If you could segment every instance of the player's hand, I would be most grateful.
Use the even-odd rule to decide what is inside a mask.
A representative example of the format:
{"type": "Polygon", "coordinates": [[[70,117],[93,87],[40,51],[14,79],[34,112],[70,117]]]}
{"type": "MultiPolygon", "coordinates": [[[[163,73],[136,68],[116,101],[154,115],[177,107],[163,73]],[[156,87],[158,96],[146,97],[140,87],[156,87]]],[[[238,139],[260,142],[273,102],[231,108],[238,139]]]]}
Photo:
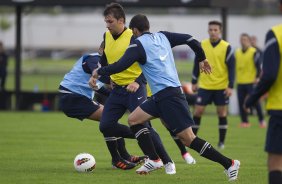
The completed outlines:
{"type": "Polygon", "coordinates": [[[205,74],[209,74],[212,73],[210,64],[209,64],[207,59],[204,60],[199,63],[200,72],[202,73],[203,71],[205,74]]]}
{"type": "Polygon", "coordinates": [[[126,90],[129,92],[133,93],[137,91],[139,89],[140,85],[136,82],[133,82],[127,86],[126,90]]]}
{"type": "Polygon", "coordinates": [[[192,84],[192,91],[195,92],[198,90],[198,85],[196,84],[192,84]]]}
{"type": "Polygon", "coordinates": [[[231,96],[233,91],[233,89],[232,88],[229,88],[225,89],[224,93],[226,98],[231,96]]]}
{"type": "Polygon", "coordinates": [[[98,72],[98,68],[94,70],[93,69],[92,76],[92,77],[97,79],[98,77],[99,76],[97,70],[98,72]]]}
{"type": "Polygon", "coordinates": [[[95,77],[91,76],[88,82],[89,85],[92,89],[97,90],[98,90],[98,87],[96,83],[97,79],[98,78],[93,78],[95,77]]]}

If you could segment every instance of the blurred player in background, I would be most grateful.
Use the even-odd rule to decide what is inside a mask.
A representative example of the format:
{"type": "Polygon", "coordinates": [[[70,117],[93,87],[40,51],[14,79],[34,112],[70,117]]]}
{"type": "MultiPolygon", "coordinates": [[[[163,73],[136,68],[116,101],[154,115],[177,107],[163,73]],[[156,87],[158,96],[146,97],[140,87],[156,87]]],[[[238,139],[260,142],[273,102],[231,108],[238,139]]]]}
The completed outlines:
{"type": "MultiPolygon", "coordinates": [[[[237,87],[237,91],[239,106],[241,122],[240,127],[249,127],[250,125],[248,118],[248,114],[245,110],[243,106],[247,96],[250,94],[255,84],[258,82],[261,70],[260,55],[255,48],[251,46],[251,40],[249,34],[243,33],[240,37],[241,48],[238,48],[235,53],[236,67],[236,75],[237,87]]],[[[266,126],[264,119],[263,111],[260,102],[255,104],[255,109],[256,109],[259,121],[259,126],[264,129],[266,126]]]]}
{"type": "Polygon", "coordinates": [[[209,39],[203,40],[201,43],[203,49],[209,62],[213,69],[213,72],[209,75],[200,72],[198,64],[194,64],[192,80],[192,85],[193,91],[198,91],[196,103],[194,110],[194,118],[195,124],[193,128],[194,133],[197,134],[201,122],[201,118],[204,112],[207,105],[213,102],[216,106],[217,110],[219,135],[218,148],[223,150],[228,125],[227,118],[227,106],[229,102],[229,98],[232,93],[234,82],[234,75],[235,71],[234,60],[234,56],[233,52],[229,43],[221,39],[222,23],[217,21],[210,21],[208,24],[208,29],[209,39]]]}
{"type": "MultiPolygon", "coordinates": [[[[282,92],[282,27],[282,23],[273,27],[267,32],[266,36],[265,47],[263,53],[263,69],[262,76],[260,80],[255,89],[247,100],[245,105],[248,108],[255,104],[264,93],[269,92],[267,103],[266,107],[270,116],[267,133],[265,149],[268,154],[268,164],[269,180],[269,184],[282,184],[282,92]]],[[[282,0],[280,0],[280,9],[282,14],[282,0]]]]}

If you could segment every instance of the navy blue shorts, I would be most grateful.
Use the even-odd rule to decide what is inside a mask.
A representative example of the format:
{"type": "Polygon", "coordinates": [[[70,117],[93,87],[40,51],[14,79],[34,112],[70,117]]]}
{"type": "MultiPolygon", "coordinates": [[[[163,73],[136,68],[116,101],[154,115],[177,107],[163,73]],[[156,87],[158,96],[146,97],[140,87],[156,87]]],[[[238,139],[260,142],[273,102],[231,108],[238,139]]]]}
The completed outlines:
{"type": "Polygon", "coordinates": [[[163,119],[166,124],[168,129],[172,131],[175,135],[176,134],[193,125],[194,125],[194,122],[190,113],[188,104],[182,90],[179,88],[167,88],[163,90],[154,95],[149,99],[142,104],[140,106],[141,109],[147,113],[155,117],[159,117],[159,118],[163,119]],[[160,96],[159,93],[163,93],[160,96]]]}
{"type": "Polygon", "coordinates": [[[59,103],[59,107],[68,117],[75,118],[82,120],[87,118],[93,113],[99,109],[100,107],[99,103],[96,102],[91,100],[88,98],[82,95],[73,93],[62,93],[60,94],[59,103]]]}
{"type": "Polygon", "coordinates": [[[146,89],[146,85],[145,84],[141,84],[138,89],[135,93],[128,92],[126,89],[126,86],[115,86],[111,92],[110,96],[107,99],[104,105],[104,107],[101,120],[100,121],[100,130],[102,131],[104,130],[115,126],[119,120],[125,113],[128,109],[131,113],[134,110],[142,103],[147,99],[146,89]]]}
{"type": "Polygon", "coordinates": [[[276,116],[270,116],[267,133],[266,140],[265,151],[269,152],[270,153],[282,154],[282,117],[276,116]]]}
{"type": "Polygon", "coordinates": [[[198,91],[196,102],[196,106],[197,105],[205,106],[212,103],[213,102],[216,106],[220,106],[229,104],[229,97],[226,97],[224,93],[225,90],[209,90],[200,88],[198,91]]]}

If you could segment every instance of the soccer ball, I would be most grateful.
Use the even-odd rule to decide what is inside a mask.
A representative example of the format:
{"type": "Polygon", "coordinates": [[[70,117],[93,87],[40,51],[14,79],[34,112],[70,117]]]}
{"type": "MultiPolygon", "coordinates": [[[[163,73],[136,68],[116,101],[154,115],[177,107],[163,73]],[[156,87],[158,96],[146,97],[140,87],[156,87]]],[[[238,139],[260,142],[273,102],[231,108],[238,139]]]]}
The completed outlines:
{"type": "Polygon", "coordinates": [[[76,171],[81,172],[90,172],[94,170],[96,165],[96,163],[95,159],[91,154],[87,153],[81,153],[77,155],[74,160],[74,167],[76,171]]]}

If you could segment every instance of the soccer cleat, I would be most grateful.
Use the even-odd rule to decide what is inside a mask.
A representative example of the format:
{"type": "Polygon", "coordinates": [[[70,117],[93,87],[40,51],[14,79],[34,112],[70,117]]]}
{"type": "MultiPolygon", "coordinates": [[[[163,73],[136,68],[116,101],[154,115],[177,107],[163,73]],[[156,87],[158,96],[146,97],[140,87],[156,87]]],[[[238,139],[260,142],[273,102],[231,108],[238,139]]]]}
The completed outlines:
{"type": "Polygon", "coordinates": [[[159,159],[155,161],[153,160],[151,160],[148,158],[146,159],[145,160],[144,166],[143,164],[138,170],[137,168],[136,173],[141,175],[145,174],[149,174],[148,173],[158,169],[162,167],[163,167],[163,162],[159,159]]]}
{"type": "Polygon", "coordinates": [[[129,157],[130,158],[126,160],[133,163],[139,164],[144,162],[147,157],[148,159],[148,156],[136,156],[132,155],[129,157]]]}
{"type": "Polygon", "coordinates": [[[116,162],[113,162],[112,164],[112,168],[115,169],[119,169],[126,170],[133,169],[136,165],[136,164],[123,159],[120,160],[116,162]]]}
{"type": "Polygon", "coordinates": [[[189,152],[186,152],[186,153],[182,155],[182,157],[186,162],[188,164],[196,164],[196,160],[193,158],[189,152]]]}
{"type": "Polygon", "coordinates": [[[229,177],[229,181],[233,181],[237,179],[239,171],[240,165],[240,161],[238,160],[232,160],[232,165],[227,169],[229,170],[225,170],[226,175],[229,177]]]}
{"type": "Polygon", "coordinates": [[[176,174],[176,168],[174,162],[168,162],[168,163],[164,165],[165,170],[166,174],[171,174],[169,175],[176,174]]]}
{"type": "Polygon", "coordinates": [[[223,142],[219,142],[218,145],[218,149],[222,149],[221,150],[225,148],[225,146],[223,142]]]}
{"type": "Polygon", "coordinates": [[[248,128],[252,125],[250,123],[246,122],[242,122],[240,125],[241,128],[248,128]]]}
{"type": "Polygon", "coordinates": [[[266,123],[263,119],[263,121],[260,121],[259,127],[262,128],[266,128],[266,123]]]}

